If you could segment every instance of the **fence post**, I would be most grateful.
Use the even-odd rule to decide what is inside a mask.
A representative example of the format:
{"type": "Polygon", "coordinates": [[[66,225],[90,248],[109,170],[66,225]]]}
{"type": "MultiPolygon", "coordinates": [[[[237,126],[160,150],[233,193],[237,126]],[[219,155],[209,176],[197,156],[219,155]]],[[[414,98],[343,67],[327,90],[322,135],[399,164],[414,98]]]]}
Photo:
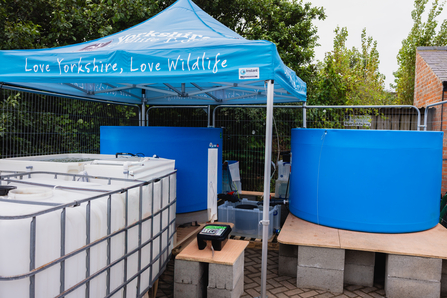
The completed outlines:
{"type": "Polygon", "coordinates": [[[306,102],[304,102],[303,105],[303,128],[307,128],[307,121],[306,106],[306,102]]]}
{"type": "Polygon", "coordinates": [[[147,101],[145,91],[145,89],[142,89],[142,110],[140,122],[140,126],[146,126],[146,105],[147,101]]]}
{"type": "Polygon", "coordinates": [[[211,107],[212,106],[208,105],[207,110],[208,122],[207,127],[211,127],[211,107]]]}

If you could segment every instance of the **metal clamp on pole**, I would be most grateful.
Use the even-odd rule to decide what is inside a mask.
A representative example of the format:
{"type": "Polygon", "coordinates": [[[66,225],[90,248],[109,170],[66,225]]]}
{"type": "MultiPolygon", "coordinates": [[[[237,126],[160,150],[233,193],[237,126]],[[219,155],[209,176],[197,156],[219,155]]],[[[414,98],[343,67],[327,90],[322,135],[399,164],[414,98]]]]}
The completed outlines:
{"type": "Polygon", "coordinates": [[[261,220],[259,223],[260,225],[267,226],[271,223],[270,222],[269,220],[261,220]]]}

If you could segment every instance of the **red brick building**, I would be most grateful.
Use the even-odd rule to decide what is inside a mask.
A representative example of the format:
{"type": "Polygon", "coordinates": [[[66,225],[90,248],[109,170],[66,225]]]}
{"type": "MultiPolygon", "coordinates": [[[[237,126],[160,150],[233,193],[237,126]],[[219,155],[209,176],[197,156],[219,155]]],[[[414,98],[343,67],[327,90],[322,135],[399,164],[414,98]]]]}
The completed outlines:
{"type": "Polygon", "coordinates": [[[447,191],[447,104],[438,105],[427,110],[426,107],[431,104],[447,100],[447,47],[418,47],[416,54],[415,84],[414,95],[414,105],[419,108],[425,110],[425,114],[428,115],[427,130],[438,131],[444,131],[443,158],[443,163],[442,195],[447,191]]]}

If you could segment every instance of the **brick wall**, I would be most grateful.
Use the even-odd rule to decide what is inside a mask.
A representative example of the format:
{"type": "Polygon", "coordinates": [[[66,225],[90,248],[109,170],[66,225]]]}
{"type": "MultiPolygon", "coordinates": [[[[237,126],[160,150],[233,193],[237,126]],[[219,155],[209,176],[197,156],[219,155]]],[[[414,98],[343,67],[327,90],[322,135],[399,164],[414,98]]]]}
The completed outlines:
{"type": "Polygon", "coordinates": [[[442,82],[435,74],[432,70],[417,52],[416,57],[416,68],[414,98],[414,105],[419,108],[422,108],[429,104],[441,101],[442,91],[442,82]]]}
{"type": "MultiPolygon", "coordinates": [[[[427,105],[442,101],[442,92],[443,88],[442,81],[437,77],[433,71],[420,55],[417,52],[416,57],[415,86],[414,95],[414,105],[419,108],[425,108],[427,105]]],[[[443,194],[447,192],[447,104],[436,106],[428,110],[429,117],[427,130],[438,131],[444,131],[443,150],[443,159],[442,180],[441,193],[443,194]]],[[[447,91],[444,95],[444,100],[447,100],[447,91]]]]}

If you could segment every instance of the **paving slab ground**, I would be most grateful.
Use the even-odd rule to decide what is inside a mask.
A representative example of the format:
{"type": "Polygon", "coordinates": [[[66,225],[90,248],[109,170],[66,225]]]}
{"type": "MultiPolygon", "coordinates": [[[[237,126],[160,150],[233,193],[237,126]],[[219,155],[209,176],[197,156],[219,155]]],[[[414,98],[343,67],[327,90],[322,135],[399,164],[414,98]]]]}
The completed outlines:
{"type": "MultiPolygon", "coordinates": [[[[267,284],[266,289],[268,298],[374,298],[385,297],[385,293],[383,285],[379,284],[375,284],[371,287],[349,285],[345,285],[344,290],[342,294],[334,294],[326,291],[301,288],[296,287],[296,277],[278,276],[278,250],[269,250],[268,257],[268,263],[267,284]]],[[[253,248],[247,248],[245,251],[245,262],[244,267],[245,273],[244,288],[244,292],[241,298],[260,297],[261,269],[261,249],[253,248]]],[[[168,264],[166,269],[159,280],[158,289],[156,298],[173,298],[174,270],[174,260],[172,259],[168,264]]]]}

